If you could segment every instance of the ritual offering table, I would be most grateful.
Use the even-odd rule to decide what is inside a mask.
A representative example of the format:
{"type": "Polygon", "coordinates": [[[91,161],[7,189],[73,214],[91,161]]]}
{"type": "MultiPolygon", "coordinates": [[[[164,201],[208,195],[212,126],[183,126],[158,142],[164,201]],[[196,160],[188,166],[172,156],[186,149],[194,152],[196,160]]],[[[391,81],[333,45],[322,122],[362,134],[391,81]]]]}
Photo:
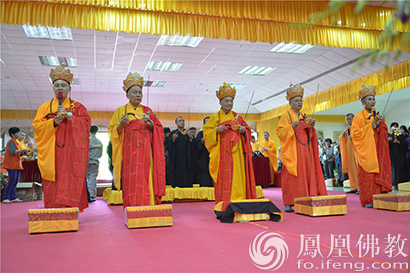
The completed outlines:
{"type": "Polygon", "coordinates": [[[49,233],[54,232],[77,231],[79,228],[79,209],[75,207],[76,208],[59,208],[37,209],[28,209],[29,231],[30,234],[35,233],[49,233]]]}
{"type": "Polygon", "coordinates": [[[373,202],[374,208],[381,209],[397,211],[409,211],[410,209],[410,193],[393,193],[389,194],[379,194],[373,195],[373,202]]]}
{"type": "Polygon", "coordinates": [[[165,205],[140,206],[125,207],[125,223],[129,229],[134,228],[159,227],[172,226],[173,224],[172,209],[172,205],[165,205]]]}
{"type": "Polygon", "coordinates": [[[316,196],[297,198],[294,199],[294,208],[296,213],[312,216],[322,216],[339,215],[343,215],[347,213],[346,195],[331,195],[327,196],[316,196]]]}

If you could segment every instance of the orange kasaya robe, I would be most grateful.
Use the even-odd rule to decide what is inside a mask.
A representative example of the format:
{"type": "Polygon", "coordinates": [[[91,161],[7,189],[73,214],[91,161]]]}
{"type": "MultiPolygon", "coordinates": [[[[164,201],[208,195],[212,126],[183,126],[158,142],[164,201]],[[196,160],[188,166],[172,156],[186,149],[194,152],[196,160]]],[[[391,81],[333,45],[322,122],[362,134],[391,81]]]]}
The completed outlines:
{"type": "Polygon", "coordinates": [[[110,139],[113,146],[113,166],[114,182],[117,189],[121,189],[121,179],[122,183],[123,207],[136,206],[155,205],[161,203],[161,199],[165,194],[166,183],[165,178],[164,134],[162,125],[150,108],[141,105],[135,109],[129,102],[128,104],[118,108],[114,114],[110,122],[109,129],[110,139]],[[130,113],[134,114],[129,116],[130,122],[119,135],[117,129],[123,115],[130,113]],[[153,121],[154,127],[152,131],[147,128],[144,117],[147,115],[153,121]]]}
{"type": "Polygon", "coordinates": [[[292,122],[299,119],[291,108],[280,119],[276,132],[281,144],[281,158],[283,163],[282,178],[282,193],[284,205],[288,205],[292,206],[294,203],[294,198],[303,197],[323,195],[327,195],[327,192],[322,171],[319,160],[318,142],[316,134],[316,130],[312,128],[302,120],[296,128],[292,128],[292,122]]]}
{"type": "Polygon", "coordinates": [[[374,120],[373,116],[369,118],[370,114],[364,109],[354,117],[352,125],[352,138],[357,154],[358,164],[359,194],[362,206],[373,204],[373,194],[389,193],[392,189],[392,177],[388,138],[388,132],[387,127],[384,121],[381,122],[379,128],[373,129],[372,124],[374,120]]]}
{"type": "Polygon", "coordinates": [[[353,142],[349,137],[350,136],[349,132],[352,129],[348,129],[350,130],[343,133],[339,136],[339,140],[342,162],[342,173],[348,173],[349,176],[350,186],[351,189],[359,189],[358,182],[358,165],[356,157],[356,153],[353,142]]]}
{"type": "Polygon", "coordinates": [[[269,141],[262,140],[261,144],[259,149],[264,156],[269,158],[271,170],[271,183],[269,184],[274,184],[274,174],[276,170],[277,172],[278,166],[278,159],[277,155],[276,144],[270,139],[267,140],[269,141]],[[268,149],[267,151],[264,151],[263,152],[262,147],[264,147],[268,149]]]}
{"type": "Polygon", "coordinates": [[[251,132],[249,127],[240,115],[231,111],[226,114],[222,109],[219,112],[212,115],[203,128],[205,144],[210,154],[210,161],[209,166],[210,174],[214,182],[215,196],[215,201],[216,205],[222,202],[220,211],[224,212],[231,201],[232,200],[257,199],[255,181],[252,163],[252,152],[250,143],[251,137],[251,132]],[[240,125],[246,127],[246,132],[242,134],[233,125],[240,125]],[[221,133],[217,133],[216,128],[220,125],[226,125],[227,129],[221,133]]]}
{"type": "Polygon", "coordinates": [[[42,175],[44,195],[44,203],[46,208],[78,207],[81,211],[88,206],[85,178],[88,161],[89,141],[89,132],[91,125],[91,119],[85,107],[77,101],[71,101],[68,97],[62,104],[66,111],[73,114],[71,120],[66,119],[59,125],[54,128],[53,115],[57,112],[58,104],[58,100],[54,99],[49,102],[43,103],[39,108],[33,123],[35,141],[38,149],[38,165],[42,175]]]}

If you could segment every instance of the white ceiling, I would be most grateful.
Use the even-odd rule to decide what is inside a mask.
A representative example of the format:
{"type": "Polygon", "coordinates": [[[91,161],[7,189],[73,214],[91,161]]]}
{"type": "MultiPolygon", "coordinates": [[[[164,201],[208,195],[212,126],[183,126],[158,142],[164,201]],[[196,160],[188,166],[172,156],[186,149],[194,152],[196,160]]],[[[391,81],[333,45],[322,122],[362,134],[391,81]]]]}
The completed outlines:
{"type": "MultiPolygon", "coordinates": [[[[53,98],[52,86],[47,78],[52,67],[41,66],[38,56],[77,57],[78,68],[70,68],[76,78],[80,78],[81,85],[73,85],[71,97],[83,103],[89,111],[113,111],[119,106],[128,102],[121,87],[129,69],[133,72],[144,73],[145,80],[169,82],[164,88],[150,87],[148,104],[154,111],[167,112],[215,112],[220,108],[215,93],[216,88],[224,82],[247,84],[244,88],[237,91],[234,110],[243,113],[247,110],[252,93],[254,92],[253,103],[288,88],[290,81],[295,84],[306,80],[358,57],[367,51],[357,49],[316,46],[303,54],[269,53],[276,44],[204,38],[197,48],[183,47],[157,46],[159,36],[147,34],[135,34],[72,29],[73,41],[27,38],[22,26],[6,25],[2,24],[1,31],[1,108],[8,110],[35,110],[44,102],[53,98]],[[182,62],[182,67],[178,72],[154,71],[144,70],[150,60],[159,61],[182,62]],[[265,76],[241,75],[237,73],[248,65],[272,66],[277,68],[265,76]]],[[[321,91],[383,69],[386,61],[391,66],[410,59],[410,53],[402,53],[397,60],[393,58],[394,52],[371,65],[368,61],[354,72],[350,71],[353,65],[347,66],[304,85],[306,97],[315,93],[319,82],[321,91]]],[[[249,113],[261,113],[288,103],[283,94],[274,98],[250,107],[249,113]]],[[[145,86],[143,104],[147,104],[147,90],[145,86]]]]}

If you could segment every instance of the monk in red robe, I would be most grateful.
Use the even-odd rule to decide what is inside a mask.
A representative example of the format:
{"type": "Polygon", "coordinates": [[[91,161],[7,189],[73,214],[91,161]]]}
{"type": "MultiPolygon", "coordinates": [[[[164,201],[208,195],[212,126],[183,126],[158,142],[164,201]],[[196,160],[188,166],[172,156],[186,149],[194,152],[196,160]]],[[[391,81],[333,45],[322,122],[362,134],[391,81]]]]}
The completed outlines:
{"type": "Polygon", "coordinates": [[[203,128],[205,144],[210,154],[209,172],[214,182],[216,211],[225,212],[226,208],[232,200],[257,199],[255,181],[252,163],[251,131],[249,127],[240,115],[232,111],[236,90],[229,85],[225,83],[216,93],[221,105],[220,111],[212,115],[203,128]]]}
{"type": "Polygon", "coordinates": [[[358,162],[359,194],[362,207],[373,208],[373,194],[389,193],[392,189],[392,175],[388,137],[388,130],[386,125],[381,116],[378,115],[375,110],[375,89],[371,84],[367,87],[363,84],[363,89],[359,91],[359,97],[364,107],[362,111],[355,115],[352,125],[352,138],[356,151],[358,162]]]}
{"type": "Polygon", "coordinates": [[[283,163],[282,180],[282,194],[285,207],[285,212],[293,212],[292,207],[294,204],[294,198],[323,195],[327,195],[323,174],[319,160],[318,142],[315,127],[315,120],[306,118],[300,111],[303,105],[303,97],[304,89],[299,85],[293,86],[292,84],[287,92],[287,96],[291,109],[284,113],[280,119],[276,132],[281,144],[281,159],[283,163]]]}
{"type": "Polygon", "coordinates": [[[52,80],[55,96],[52,100],[41,105],[38,110],[33,123],[35,141],[38,149],[38,164],[42,175],[44,195],[44,203],[46,208],[78,207],[81,211],[88,206],[85,178],[88,160],[89,140],[89,132],[91,124],[91,119],[85,107],[80,103],[69,98],[69,93],[71,89],[70,84],[73,78],[73,74],[69,70],[65,70],[61,65],[55,69],[51,71],[50,76],[52,80]]]}
{"type": "Polygon", "coordinates": [[[157,205],[161,203],[161,199],[165,194],[165,169],[164,134],[163,127],[158,119],[150,108],[141,105],[142,97],[143,78],[137,73],[132,74],[130,73],[124,81],[123,88],[130,103],[118,108],[111,119],[110,124],[108,129],[112,147],[113,154],[112,159],[114,168],[113,171],[115,188],[120,189],[122,184],[123,207],[132,206],[157,205]]]}

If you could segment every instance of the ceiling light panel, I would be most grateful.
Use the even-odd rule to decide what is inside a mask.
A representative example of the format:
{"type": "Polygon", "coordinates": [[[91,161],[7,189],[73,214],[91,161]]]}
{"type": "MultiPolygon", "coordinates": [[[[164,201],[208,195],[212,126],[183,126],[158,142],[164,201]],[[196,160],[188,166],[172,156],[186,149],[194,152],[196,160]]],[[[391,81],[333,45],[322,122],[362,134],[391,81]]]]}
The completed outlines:
{"type": "Polygon", "coordinates": [[[287,44],[285,43],[281,43],[279,44],[270,50],[270,52],[277,53],[286,53],[301,54],[314,47],[315,46],[313,46],[309,44],[305,45],[291,43],[287,44]]]}
{"type": "Polygon", "coordinates": [[[176,46],[193,47],[197,47],[199,44],[203,39],[203,37],[199,37],[185,36],[175,35],[171,36],[167,35],[162,35],[157,45],[176,46]]]}
{"type": "Polygon", "coordinates": [[[174,72],[179,70],[183,63],[161,62],[163,61],[156,62],[158,61],[150,61],[146,69],[148,70],[163,71],[174,71],[174,72]]]}
{"type": "Polygon", "coordinates": [[[61,65],[65,67],[77,67],[77,61],[75,58],[69,57],[65,57],[45,56],[38,56],[42,65],[45,66],[57,66],[61,65]]]}
{"type": "MultiPolygon", "coordinates": [[[[246,84],[232,83],[228,83],[231,87],[236,89],[237,90],[241,89],[246,86],[246,84]]],[[[221,87],[224,85],[220,85],[218,88],[218,90],[220,86],[221,87]]]]}
{"type": "Polygon", "coordinates": [[[42,39],[46,38],[50,38],[46,27],[40,26],[36,27],[36,26],[23,25],[23,28],[28,38],[38,38],[42,39]]]}
{"type": "Polygon", "coordinates": [[[28,38],[44,39],[63,40],[72,40],[72,38],[71,29],[66,27],[60,28],[56,27],[52,27],[46,26],[48,27],[40,26],[42,25],[36,26],[24,25],[23,28],[28,38]]]}
{"type": "Polygon", "coordinates": [[[266,67],[252,66],[248,66],[239,72],[240,75],[255,75],[264,76],[272,71],[276,69],[276,67],[266,67]]]}

